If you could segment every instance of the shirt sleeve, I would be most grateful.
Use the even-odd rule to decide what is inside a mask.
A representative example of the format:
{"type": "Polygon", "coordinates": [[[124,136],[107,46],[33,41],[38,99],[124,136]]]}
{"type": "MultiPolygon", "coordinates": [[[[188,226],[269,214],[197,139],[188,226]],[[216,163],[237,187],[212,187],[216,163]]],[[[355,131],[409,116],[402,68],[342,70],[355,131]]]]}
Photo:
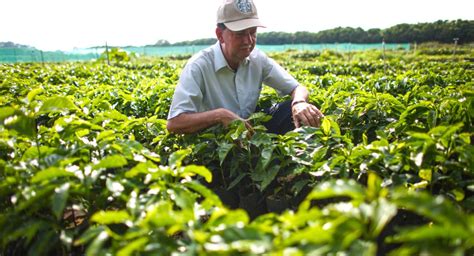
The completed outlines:
{"type": "Polygon", "coordinates": [[[203,93],[200,86],[203,80],[202,75],[199,69],[196,65],[189,64],[186,65],[181,74],[178,84],[175,89],[170,109],[168,116],[168,120],[173,118],[183,113],[192,113],[201,112],[202,107],[203,103],[203,93]]]}
{"type": "Polygon", "coordinates": [[[289,95],[299,84],[294,77],[290,74],[274,60],[268,57],[266,57],[264,68],[264,76],[263,83],[277,90],[280,96],[289,95]]]}

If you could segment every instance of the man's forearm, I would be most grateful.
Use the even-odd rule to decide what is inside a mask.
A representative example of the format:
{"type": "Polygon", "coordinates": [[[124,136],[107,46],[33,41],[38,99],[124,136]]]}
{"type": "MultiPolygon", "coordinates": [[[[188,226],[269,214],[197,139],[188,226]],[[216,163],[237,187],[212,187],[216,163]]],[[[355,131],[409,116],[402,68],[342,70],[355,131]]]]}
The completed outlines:
{"type": "Polygon", "coordinates": [[[293,102],[302,101],[307,101],[309,96],[309,93],[306,87],[301,85],[299,85],[293,90],[291,94],[292,100],[293,102]]]}
{"type": "Polygon", "coordinates": [[[183,113],[167,121],[167,128],[169,132],[174,133],[193,133],[209,127],[220,123],[226,125],[233,120],[241,118],[240,117],[228,110],[220,108],[221,109],[217,109],[204,112],[194,113],[183,113]]]}

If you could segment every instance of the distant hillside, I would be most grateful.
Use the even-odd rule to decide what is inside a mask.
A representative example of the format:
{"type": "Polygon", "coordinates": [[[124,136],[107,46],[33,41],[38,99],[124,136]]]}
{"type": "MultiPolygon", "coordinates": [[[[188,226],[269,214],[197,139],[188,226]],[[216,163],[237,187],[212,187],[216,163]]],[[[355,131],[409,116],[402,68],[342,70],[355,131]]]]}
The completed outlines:
{"type": "MultiPolygon", "coordinates": [[[[439,20],[431,23],[405,24],[399,24],[386,29],[380,29],[376,28],[365,30],[361,28],[342,27],[321,31],[316,33],[303,31],[293,33],[283,32],[270,32],[258,33],[258,43],[262,45],[303,44],[340,43],[379,43],[383,40],[387,43],[411,43],[416,42],[418,43],[429,42],[452,43],[456,37],[459,44],[470,43],[474,42],[474,20],[455,20],[451,21],[439,20]]],[[[160,40],[153,46],[188,45],[210,45],[217,41],[214,37],[196,40],[179,42],[171,45],[167,40],[160,40]]]]}
{"type": "Polygon", "coordinates": [[[0,42],[0,48],[24,48],[33,49],[35,48],[27,45],[25,45],[17,44],[13,42],[7,41],[9,42],[0,42]]]}

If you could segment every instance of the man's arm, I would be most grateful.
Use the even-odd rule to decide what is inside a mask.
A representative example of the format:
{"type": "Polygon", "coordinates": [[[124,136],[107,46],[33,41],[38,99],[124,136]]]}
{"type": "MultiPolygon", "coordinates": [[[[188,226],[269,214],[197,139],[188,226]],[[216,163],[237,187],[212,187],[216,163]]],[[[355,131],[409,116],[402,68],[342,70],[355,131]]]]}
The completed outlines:
{"type": "Polygon", "coordinates": [[[218,109],[196,113],[183,113],[173,118],[168,120],[167,124],[167,128],[170,133],[178,133],[182,134],[187,133],[193,133],[209,127],[220,123],[226,126],[232,121],[238,119],[242,119],[237,115],[229,110],[222,108],[218,109]]]}
{"type": "Polygon", "coordinates": [[[292,112],[294,123],[297,128],[303,125],[301,124],[316,127],[320,127],[320,119],[324,116],[320,110],[313,105],[307,103],[308,97],[309,97],[309,93],[306,87],[299,85],[293,90],[291,94],[292,100],[292,112]]]}

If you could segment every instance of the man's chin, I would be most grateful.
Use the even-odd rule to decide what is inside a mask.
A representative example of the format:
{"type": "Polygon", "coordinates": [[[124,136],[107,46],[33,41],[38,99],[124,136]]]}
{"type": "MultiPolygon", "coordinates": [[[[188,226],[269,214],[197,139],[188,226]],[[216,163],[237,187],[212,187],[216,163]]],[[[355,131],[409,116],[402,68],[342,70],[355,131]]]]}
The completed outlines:
{"type": "Polygon", "coordinates": [[[245,58],[249,56],[253,50],[253,48],[247,48],[245,49],[241,49],[242,56],[245,58]]]}

